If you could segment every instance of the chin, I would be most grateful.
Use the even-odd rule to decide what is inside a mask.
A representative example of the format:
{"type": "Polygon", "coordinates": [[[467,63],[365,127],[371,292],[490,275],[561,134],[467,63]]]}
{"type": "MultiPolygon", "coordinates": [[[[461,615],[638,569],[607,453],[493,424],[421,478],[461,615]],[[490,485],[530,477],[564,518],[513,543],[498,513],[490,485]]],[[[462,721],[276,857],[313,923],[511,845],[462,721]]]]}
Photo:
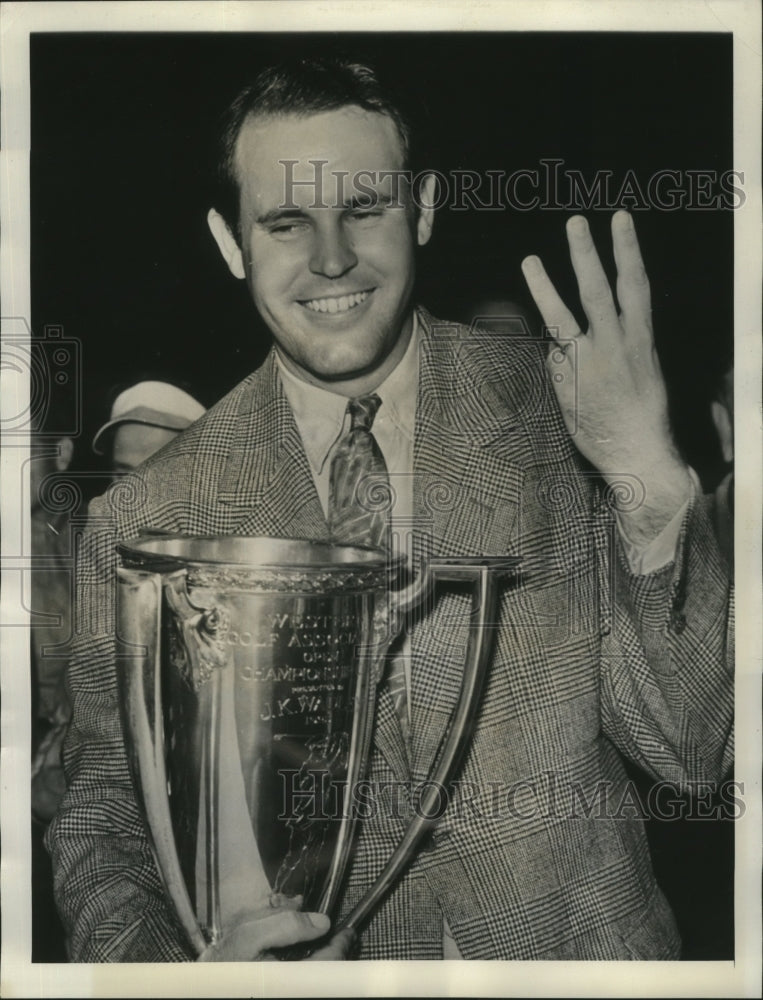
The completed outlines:
{"type": "Polygon", "coordinates": [[[341,365],[328,365],[312,368],[314,375],[326,382],[334,382],[347,381],[358,378],[368,374],[374,370],[374,364],[370,363],[362,366],[345,363],[341,365]]]}
{"type": "Polygon", "coordinates": [[[382,365],[386,356],[385,352],[370,354],[364,352],[347,350],[347,345],[339,345],[330,354],[316,360],[316,364],[312,365],[310,370],[320,377],[326,380],[345,380],[363,376],[371,372],[382,365]]]}

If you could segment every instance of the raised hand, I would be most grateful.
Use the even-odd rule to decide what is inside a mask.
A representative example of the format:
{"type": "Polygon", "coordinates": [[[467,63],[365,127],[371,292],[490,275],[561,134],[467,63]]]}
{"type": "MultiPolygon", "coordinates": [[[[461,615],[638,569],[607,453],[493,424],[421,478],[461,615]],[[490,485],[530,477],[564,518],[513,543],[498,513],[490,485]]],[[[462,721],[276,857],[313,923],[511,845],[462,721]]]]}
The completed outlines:
{"type": "Polygon", "coordinates": [[[672,517],[692,491],[690,475],[675,446],[669,424],[667,395],[654,344],[649,285],[631,215],[623,210],[613,215],[612,228],[614,255],[617,268],[617,294],[619,313],[585,219],[577,215],[568,221],[567,232],[570,254],[589,328],[584,334],[549,278],[538,256],[525,258],[521,267],[533,298],[555,341],[548,355],[547,364],[565,422],[579,451],[612,483],[623,473],[639,478],[645,491],[645,503],[626,517],[632,542],[648,543],[672,517]]]}

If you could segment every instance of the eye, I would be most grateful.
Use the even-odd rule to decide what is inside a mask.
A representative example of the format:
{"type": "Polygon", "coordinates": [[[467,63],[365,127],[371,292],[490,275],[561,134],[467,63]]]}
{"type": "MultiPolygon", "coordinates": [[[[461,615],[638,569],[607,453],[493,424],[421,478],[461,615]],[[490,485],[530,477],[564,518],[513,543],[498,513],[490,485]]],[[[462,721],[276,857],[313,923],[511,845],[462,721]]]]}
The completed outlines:
{"type": "Polygon", "coordinates": [[[349,214],[349,218],[353,221],[360,222],[381,216],[383,212],[382,207],[371,207],[373,208],[361,209],[354,209],[349,214]]]}
{"type": "Polygon", "coordinates": [[[299,234],[308,228],[308,224],[304,222],[290,222],[274,226],[270,228],[270,234],[280,238],[288,238],[299,234]]]}

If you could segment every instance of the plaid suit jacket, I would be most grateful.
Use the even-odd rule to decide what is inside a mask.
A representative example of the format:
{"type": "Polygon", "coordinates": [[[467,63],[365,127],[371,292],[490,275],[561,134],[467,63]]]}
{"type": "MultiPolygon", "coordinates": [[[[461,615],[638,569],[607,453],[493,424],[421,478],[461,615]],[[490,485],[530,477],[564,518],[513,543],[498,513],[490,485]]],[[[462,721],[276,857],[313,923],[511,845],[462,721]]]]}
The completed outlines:
{"type": "MultiPolygon", "coordinates": [[[[582,467],[562,421],[537,346],[437,322],[421,310],[422,350],[414,448],[415,559],[428,555],[514,554],[523,557],[521,576],[502,591],[494,654],[472,741],[455,786],[447,792],[439,826],[360,936],[359,958],[434,959],[442,957],[443,917],[465,958],[566,959],[676,958],[680,945],[672,915],[654,879],[641,820],[621,763],[620,750],[656,776],[679,783],[720,778],[730,765],[733,702],[729,580],[703,500],[693,502],[684,520],[675,561],[658,573],[633,577],[618,548],[608,496],[582,467]]],[[[190,534],[236,533],[328,538],[328,530],[300,439],[272,357],[181,436],[93,504],[78,566],[77,636],[68,674],[75,712],[65,754],[70,788],[47,837],[53,856],[57,897],[75,961],[167,961],[192,957],[168,909],[133,794],[121,732],[115,670],[114,609],[115,544],[149,526],[190,534]]],[[[412,629],[411,742],[406,746],[388,693],[379,690],[366,811],[340,907],[344,913],[360,898],[391,854],[440,743],[457,696],[467,637],[469,597],[446,587],[412,629]]],[[[638,486],[624,471],[623,486],[638,503],[638,486]]]]}

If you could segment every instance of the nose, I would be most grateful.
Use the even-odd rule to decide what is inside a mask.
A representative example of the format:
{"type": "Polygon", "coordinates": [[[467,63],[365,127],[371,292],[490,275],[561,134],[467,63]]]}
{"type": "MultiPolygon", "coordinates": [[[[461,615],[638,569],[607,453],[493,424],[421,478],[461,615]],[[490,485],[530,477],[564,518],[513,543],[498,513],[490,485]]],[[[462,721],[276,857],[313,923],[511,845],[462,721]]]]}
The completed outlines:
{"type": "Polygon", "coordinates": [[[315,237],[309,266],[312,272],[332,279],[340,277],[357,265],[358,259],[349,240],[339,213],[327,212],[326,217],[316,229],[315,237]]]}

